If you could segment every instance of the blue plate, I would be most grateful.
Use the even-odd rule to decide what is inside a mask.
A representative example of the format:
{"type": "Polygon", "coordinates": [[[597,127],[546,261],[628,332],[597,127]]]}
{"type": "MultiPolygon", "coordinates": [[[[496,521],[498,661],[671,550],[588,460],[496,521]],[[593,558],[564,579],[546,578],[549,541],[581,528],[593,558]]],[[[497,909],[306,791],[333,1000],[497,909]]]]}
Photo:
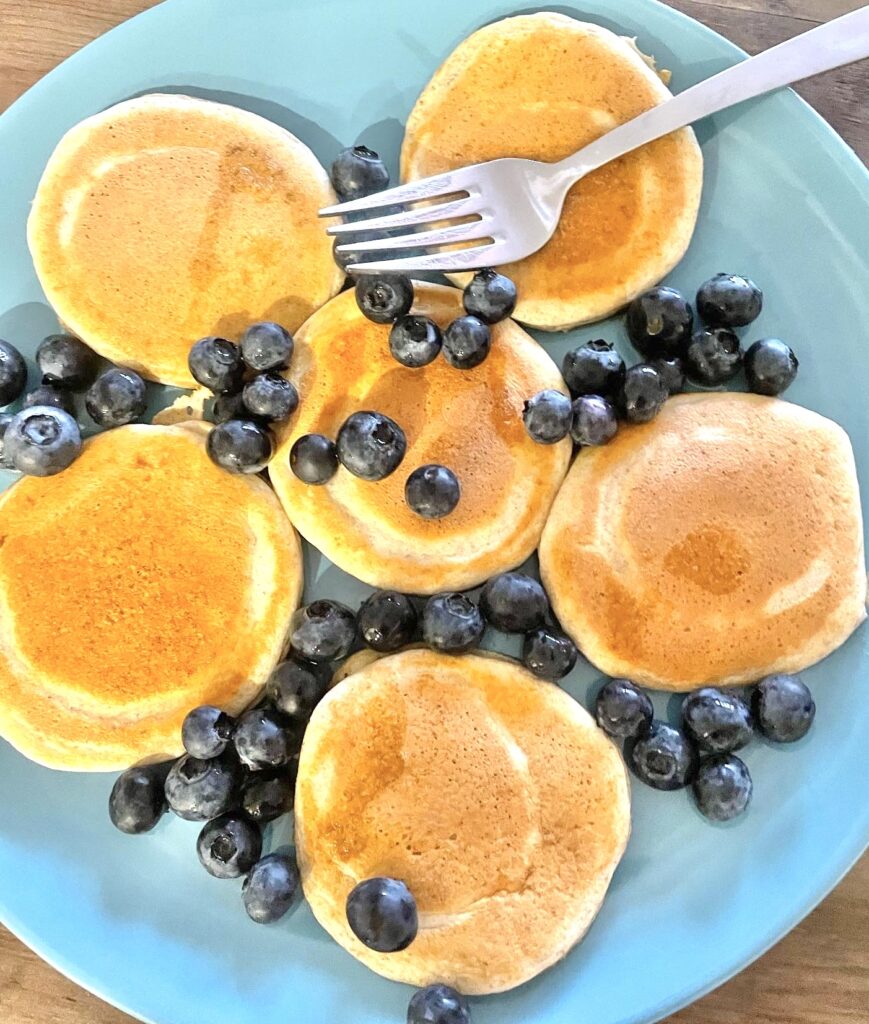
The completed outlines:
{"type": "MultiPolygon", "coordinates": [[[[869,809],[865,787],[869,634],[864,628],[833,656],[806,674],[819,706],[815,728],[803,742],[781,750],[757,741],[745,754],[755,780],[755,799],[746,817],[726,827],[710,826],[693,808],[687,793],[657,793],[635,784],[634,836],[600,915],[585,941],[561,963],[515,993],[474,1001],[475,1024],[518,1021],[528,1024],[646,1024],[676,1010],[744,967],[806,915],[855,861],[869,837],[869,809]]],[[[334,1024],[403,1022],[410,991],[370,973],[332,942],[303,907],[275,927],[255,926],[243,914],[237,885],[204,874],[193,852],[197,826],[172,819],[147,838],[131,839],[112,830],[105,813],[110,777],[56,774],[33,765],[0,742],[0,918],[58,969],[119,1007],[158,1024],[324,1021],[334,1024]]],[[[168,88],[227,101],[263,114],[297,133],[327,165],[340,147],[361,139],[396,162],[404,119],[425,82],[451,49],[474,28],[516,10],[508,0],[367,0],[169,0],[103,37],[52,73],[0,118],[0,335],[29,350],[56,325],[31,269],[25,242],[25,218],[42,168],[63,132],[84,117],[130,95],[168,88]]],[[[746,338],[777,334],[792,342],[801,360],[800,377],[787,396],[842,423],[851,434],[864,484],[869,483],[869,321],[865,309],[869,288],[869,179],[860,163],[829,127],[792,93],[781,93],[715,117],[698,127],[706,161],[704,201],[695,240],[670,282],[688,291],[720,269],[748,273],[765,288],[765,311],[746,338]]],[[[564,10],[630,35],[673,71],[677,91],[737,61],[741,51],[700,25],[651,0],[621,0],[616,22],[610,0],[589,0],[564,10]]],[[[366,589],[307,550],[308,593],[357,601],[366,589]]],[[[539,336],[556,358],[583,338],[603,336],[625,342],[619,321],[559,336],[539,336]]],[[[588,665],[574,674],[567,687],[582,701],[599,685],[588,665]]],[[[662,716],[675,709],[662,695],[655,703],[662,716]]],[[[288,840],[286,827],[271,839],[273,846],[288,840]]]]}

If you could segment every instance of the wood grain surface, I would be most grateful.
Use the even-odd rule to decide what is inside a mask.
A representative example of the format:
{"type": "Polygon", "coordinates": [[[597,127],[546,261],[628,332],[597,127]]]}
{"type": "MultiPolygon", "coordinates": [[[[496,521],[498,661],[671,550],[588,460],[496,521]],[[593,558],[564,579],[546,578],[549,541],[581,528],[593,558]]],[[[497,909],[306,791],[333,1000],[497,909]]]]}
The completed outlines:
{"type": "MultiPolygon", "coordinates": [[[[865,858],[822,905],[778,945],[732,981],[669,1019],[669,1024],[867,1024],[869,1020],[869,859],[865,858]]],[[[108,29],[156,3],[145,0],[0,0],[0,112],[65,57],[108,29]]],[[[0,926],[0,1024],[129,1024],[130,1019],[58,975],[0,926]]],[[[831,18],[861,5],[853,0],[671,0],[671,4],[717,30],[753,53],[831,18]]],[[[869,65],[865,62],[818,77],[798,89],[828,119],[864,160],[869,160],[869,65]]]]}

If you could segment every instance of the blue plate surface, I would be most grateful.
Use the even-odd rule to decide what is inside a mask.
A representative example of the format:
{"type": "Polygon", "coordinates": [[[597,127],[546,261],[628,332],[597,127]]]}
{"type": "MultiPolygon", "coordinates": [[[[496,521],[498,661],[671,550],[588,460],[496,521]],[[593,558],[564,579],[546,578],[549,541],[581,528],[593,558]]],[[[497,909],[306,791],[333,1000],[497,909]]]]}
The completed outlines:
{"type": "MultiPolygon", "coordinates": [[[[605,905],[586,940],[557,966],[515,993],[474,1001],[475,1024],[592,1024],[645,1024],[672,1012],[733,974],[782,936],[822,898],[857,858],[869,837],[865,750],[869,632],[863,628],[837,653],[806,674],[819,706],[815,728],[803,742],[782,750],[755,741],[745,755],[755,780],[755,799],[746,817],[726,827],[712,827],[695,812],[687,793],[656,793],[635,784],[634,833],[605,905]]],[[[375,976],[332,943],[304,906],[277,926],[256,927],[243,914],[237,885],[207,877],[195,858],[196,825],[167,819],[154,834],[136,841],[112,830],[105,813],[110,777],[56,774],[31,764],[0,741],[0,918],[40,954],[84,986],[130,1012],[159,1024],[302,1022],[384,1024],[403,1021],[410,990],[375,976]]],[[[170,0],[103,37],[53,72],[0,118],[0,335],[29,351],[56,326],[32,271],[25,242],[25,219],[41,170],[62,133],[85,116],[136,93],[168,88],[227,101],[263,114],[297,133],[326,164],[341,146],[361,140],[388,156],[394,172],[404,120],[426,80],[457,43],[476,27],[517,10],[509,0],[246,0],[170,0]]],[[[869,486],[869,321],[864,310],[869,289],[869,176],[840,138],[792,93],[780,93],[711,119],[698,127],[706,161],[703,207],[695,240],[670,282],[689,292],[717,270],[747,272],[765,288],[766,309],[745,340],[773,334],[789,339],[800,356],[802,373],[787,397],[840,421],[851,433],[864,486],[869,486]]],[[[680,90],[741,58],[739,50],[709,30],[652,0],[587,0],[561,9],[630,35],[674,72],[673,87],[680,90]]],[[[308,592],[356,603],[367,589],[307,550],[308,592]]],[[[620,321],[614,321],[562,336],[539,336],[556,358],[583,338],[608,336],[629,352],[620,321]]],[[[566,685],[583,702],[600,682],[587,664],[566,685]]],[[[674,702],[660,696],[658,714],[673,714],[674,702]]],[[[271,838],[273,847],[289,839],[286,826],[271,838]]]]}

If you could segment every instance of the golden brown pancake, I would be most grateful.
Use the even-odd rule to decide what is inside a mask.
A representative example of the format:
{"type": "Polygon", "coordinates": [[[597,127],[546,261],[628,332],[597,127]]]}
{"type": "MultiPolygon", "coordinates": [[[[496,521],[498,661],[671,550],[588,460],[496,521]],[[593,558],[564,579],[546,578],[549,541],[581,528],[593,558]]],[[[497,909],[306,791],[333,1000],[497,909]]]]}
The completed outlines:
{"type": "MultiPolygon", "coordinates": [[[[445,61],[421,95],[408,119],[401,163],[403,180],[412,180],[481,161],[514,155],[551,162],[563,159],[620,124],[671,98],[669,91],[633,43],[599,27],[551,11],[501,20],[472,33],[445,61]]],[[[517,284],[519,300],[515,316],[519,321],[544,329],[565,329],[606,317],[667,275],[686,251],[696,222],[702,184],[702,156],[692,130],[684,129],[634,151],[587,176],[570,190],[556,234],[538,253],[501,269],[517,284]]]]}
{"type": "Polygon", "coordinates": [[[515,662],[495,656],[451,656],[415,649],[387,657],[356,672],[329,692],[314,712],[302,747],[295,799],[296,840],[305,894],[317,919],[344,948],[381,975],[415,985],[444,982],[470,994],[504,991],[528,980],[561,958],[583,936],[598,910],[627,841],[630,824],[628,779],[619,752],[579,704],[554,684],[539,681],[515,662]],[[346,921],[346,896],[361,879],[382,875],[403,879],[415,895],[420,919],[419,935],[404,952],[376,954],[354,937],[346,921]]]}
{"type": "Polygon", "coordinates": [[[80,458],[62,474],[46,478],[23,478],[0,496],[0,734],[31,759],[53,768],[82,771],[117,770],[143,759],[158,760],[181,753],[180,726],[187,711],[207,702],[237,714],[253,699],[285,649],[290,618],[301,592],[302,568],[298,539],[269,487],[257,478],[230,475],[213,464],[205,452],[206,427],[197,423],[174,427],[128,426],[98,435],[87,443],[80,458]]]}
{"type": "Polygon", "coordinates": [[[57,146],[40,183],[28,225],[28,238],[37,273],[47,297],[65,326],[104,356],[166,384],[193,386],[186,359],[194,341],[211,334],[236,339],[252,321],[275,320],[292,331],[339,289],[344,278],[332,259],[330,242],[317,219],[318,208],[336,200],[325,172],[309,149],[285,129],[245,110],[184,96],[152,94],[116,105],[72,128],[57,146]]]}
{"type": "Polygon", "coordinates": [[[587,657],[606,674],[631,678],[651,687],[679,691],[705,684],[740,684],[772,673],[800,671],[836,649],[866,617],[866,583],[860,502],[853,455],[847,435],[838,425],[808,410],[777,399],[744,394],[706,393],[671,398],[653,423],[623,427],[608,446],[581,450],[554,504],[540,544],[541,573],[557,616],[587,657]]]}
{"type": "MultiPolygon", "coordinates": [[[[490,356],[474,370],[458,371],[440,357],[424,368],[410,369],[396,362],[388,348],[389,328],[372,323],[359,312],[353,292],[344,292],[315,314],[297,334],[292,373],[301,397],[299,409],[269,467],[269,475],[288,515],[304,537],[339,567],[372,585],[422,594],[469,587],[522,562],[536,548],[550,505],[567,468],[571,447],[569,440],[552,446],[535,445],[526,434],[522,418],[524,400],[544,388],[566,389],[551,357],[516,324],[508,320],[494,327],[490,356]],[[389,415],[405,430],[408,446],[404,460],[393,474],[377,484],[357,478],[341,467],[327,485],[309,486],[296,479],[289,466],[290,447],[300,435],[315,432],[335,438],[341,425],[352,412],[369,409],[389,415]],[[423,520],[409,509],[404,498],[405,480],[415,468],[428,463],[442,463],[457,473],[463,493],[454,513],[440,520],[423,520]]],[[[416,283],[416,312],[430,315],[443,327],[462,311],[461,293],[454,288],[416,283]]]]}

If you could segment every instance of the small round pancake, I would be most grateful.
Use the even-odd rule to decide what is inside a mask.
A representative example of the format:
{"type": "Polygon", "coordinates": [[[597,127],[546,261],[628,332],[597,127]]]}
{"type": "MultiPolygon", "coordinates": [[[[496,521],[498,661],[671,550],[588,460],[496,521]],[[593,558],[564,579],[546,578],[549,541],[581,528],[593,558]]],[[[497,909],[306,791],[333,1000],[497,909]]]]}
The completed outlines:
{"type": "MultiPolygon", "coordinates": [[[[269,467],[269,476],[290,518],[301,534],[339,567],[371,585],[421,594],[470,587],[525,560],[536,548],[549,508],[567,469],[572,446],[569,440],[550,446],[537,445],[527,436],[522,418],[524,400],[544,388],[567,390],[557,368],[542,348],[511,320],[494,326],[491,353],[481,365],[470,371],[455,370],[441,357],[423,368],[406,368],[393,358],[388,346],[389,328],[369,321],[360,313],[351,290],[330,301],[298,331],[291,374],[302,397],[299,409],[269,467]],[[326,485],[312,486],[297,480],[289,466],[290,447],[301,434],[322,433],[334,439],[342,423],[352,412],[368,409],[389,415],[405,430],[408,451],[396,472],[377,484],[357,478],[342,467],[326,485]],[[430,463],[441,463],[457,474],[462,489],[459,504],[449,516],[438,520],[425,520],[409,510],[404,497],[405,480],[415,468],[430,463]]],[[[443,327],[462,311],[461,292],[449,287],[416,283],[416,312],[429,315],[443,327]]]]}
{"type": "Polygon", "coordinates": [[[253,320],[275,320],[292,331],[337,291],[345,278],[332,259],[331,244],[316,216],[319,208],[336,200],[325,172],[309,149],[285,129],[242,109],[184,96],[152,94],[118,104],[72,128],[59,143],[40,181],[28,224],[28,237],[35,268],[47,297],[63,324],[105,357],[163,383],[186,387],[194,386],[186,361],[191,347],[198,338],[215,334],[235,340],[253,320]]]}
{"type": "Polygon", "coordinates": [[[383,976],[420,986],[443,981],[470,995],[502,991],[527,981],[565,955],[585,933],[598,910],[627,842],[630,826],[630,788],[619,752],[583,708],[557,686],[536,679],[516,662],[495,656],[451,656],[411,649],[362,668],[331,690],[318,706],[307,729],[300,758],[295,801],[296,840],[305,894],[319,923],[350,953],[383,976]],[[404,952],[376,954],[357,940],[347,925],[345,906],[348,894],[360,880],[380,874],[404,879],[415,896],[421,921],[418,936],[404,952]]]}
{"type": "Polygon", "coordinates": [[[660,689],[682,691],[706,684],[737,685],[774,673],[800,671],[836,649],[866,617],[866,583],[860,502],[853,454],[847,435],[838,425],[808,410],[777,399],[735,393],[703,393],[672,398],[652,424],[622,427],[610,445],[581,451],[554,504],[540,544],[540,569],[558,619],[586,655],[601,671],[660,689]]]}
{"type": "MultiPolygon", "coordinates": [[[[549,11],[500,20],[473,33],[448,57],[422,93],[408,119],[401,160],[403,180],[412,180],[492,158],[517,156],[552,162],[565,158],[618,125],[671,98],[671,94],[633,42],[598,26],[549,11]]],[[[517,283],[519,300],[515,316],[519,321],[541,329],[561,330],[604,318],[662,279],[685,254],[695,226],[702,185],[702,155],[692,130],[684,129],[632,152],[587,176],[569,191],[557,231],[543,248],[520,262],[500,268],[517,283]]]]}
{"type": "Polygon", "coordinates": [[[302,566],[298,540],[277,500],[262,479],[231,475],[215,466],[205,453],[205,425],[190,423],[176,427],[127,426],[104,433],[87,442],[80,458],[65,472],[48,478],[23,478],[0,496],[0,734],[31,759],[53,768],[80,771],[117,771],[143,759],[158,760],[181,754],[180,726],[188,710],[206,702],[236,714],[253,699],[286,648],[290,619],[301,594],[302,566]]]}

